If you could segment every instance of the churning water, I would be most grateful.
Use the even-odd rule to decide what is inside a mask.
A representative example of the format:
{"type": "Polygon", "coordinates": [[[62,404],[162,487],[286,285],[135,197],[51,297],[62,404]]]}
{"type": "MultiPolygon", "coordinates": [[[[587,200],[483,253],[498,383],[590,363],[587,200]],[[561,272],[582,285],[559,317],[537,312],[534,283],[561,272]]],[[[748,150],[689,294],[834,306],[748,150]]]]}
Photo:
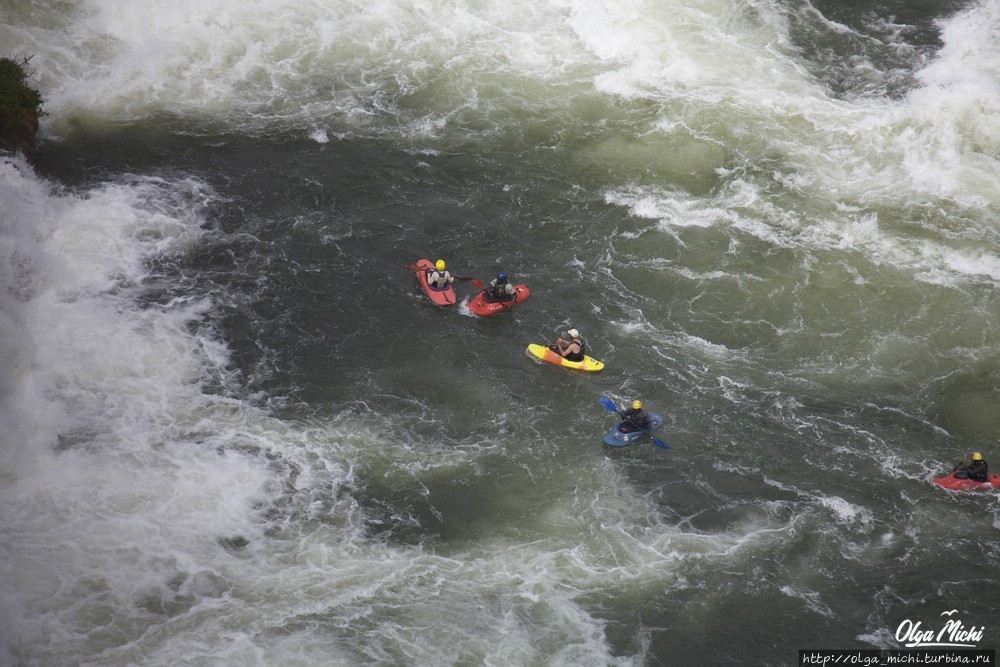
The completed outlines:
{"type": "Polygon", "coordinates": [[[790,665],[802,648],[893,648],[905,619],[933,626],[951,608],[996,648],[1000,513],[996,495],[946,492],[930,482],[970,450],[1000,461],[1000,187],[1000,2],[821,2],[802,0],[343,1],[339,0],[10,1],[0,7],[0,52],[30,55],[34,81],[46,99],[37,165],[0,156],[0,663],[14,665],[790,665]],[[471,281],[458,281],[459,306],[435,309],[404,267],[420,257],[445,258],[454,274],[486,280],[501,269],[532,288],[530,300],[490,320],[470,314],[471,281]],[[647,443],[612,451],[600,439],[613,422],[600,397],[643,402],[664,417],[669,452],[647,443]],[[607,369],[587,377],[531,362],[526,344],[548,341],[574,325],[607,369]]]}

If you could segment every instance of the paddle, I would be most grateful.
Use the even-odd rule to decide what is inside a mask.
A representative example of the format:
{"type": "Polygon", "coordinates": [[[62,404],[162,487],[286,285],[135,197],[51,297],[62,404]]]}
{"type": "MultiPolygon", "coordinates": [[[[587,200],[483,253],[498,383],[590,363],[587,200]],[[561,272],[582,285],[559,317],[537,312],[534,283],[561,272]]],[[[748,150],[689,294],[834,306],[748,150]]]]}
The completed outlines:
{"type": "Polygon", "coordinates": [[[952,471],[952,473],[956,472],[960,466],[962,466],[965,462],[967,457],[967,453],[963,454],[962,461],[961,459],[960,463],[955,465],[952,471]]]}
{"type": "MultiPolygon", "coordinates": [[[[607,410],[620,416],[620,413],[612,400],[605,397],[600,397],[600,404],[607,410]]],[[[670,450],[670,446],[661,440],[655,437],[651,434],[649,434],[650,439],[658,446],[665,449],[670,450]]]]}
{"type": "Polygon", "coordinates": [[[662,448],[669,450],[672,448],[661,440],[651,435],[650,434],[650,438],[653,442],[653,443],[662,448]]]}

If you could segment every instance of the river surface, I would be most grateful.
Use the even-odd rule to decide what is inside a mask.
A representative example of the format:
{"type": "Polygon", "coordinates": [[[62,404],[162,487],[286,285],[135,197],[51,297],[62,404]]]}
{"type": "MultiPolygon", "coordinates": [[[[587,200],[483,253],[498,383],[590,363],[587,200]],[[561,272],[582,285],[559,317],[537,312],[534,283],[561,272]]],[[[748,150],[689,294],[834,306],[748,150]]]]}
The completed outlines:
{"type": "Polygon", "coordinates": [[[18,667],[96,665],[422,666],[795,665],[799,650],[901,648],[900,627],[940,630],[948,617],[983,631],[978,648],[1000,647],[1000,504],[996,493],[951,493],[930,482],[973,451],[1000,462],[1000,1],[680,0],[173,0],[6,0],[0,7],[0,53],[30,56],[31,79],[46,99],[36,164],[0,155],[0,664],[18,667]],[[405,267],[419,258],[445,259],[454,275],[488,281],[500,270],[532,288],[530,299],[491,319],[471,314],[472,280],[457,280],[458,306],[433,307],[405,267]],[[598,402],[605,396],[622,406],[637,398],[664,418],[662,449],[647,441],[616,450],[600,442],[615,420],[598,402]],[[530,360],[526,345],[549,342],[575,326],[605,370],[582,375],[530,360]]]}

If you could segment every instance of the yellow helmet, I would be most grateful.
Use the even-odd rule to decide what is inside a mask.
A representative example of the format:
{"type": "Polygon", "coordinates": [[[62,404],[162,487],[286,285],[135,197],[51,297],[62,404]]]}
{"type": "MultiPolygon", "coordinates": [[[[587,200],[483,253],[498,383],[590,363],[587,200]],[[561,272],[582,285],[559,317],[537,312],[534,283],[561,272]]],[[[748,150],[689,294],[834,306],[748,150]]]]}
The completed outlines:
{"type": "Polygon", "coordinates": [[[446,266],[445,261],[442,259],[438,259],[435,264],[435,267],[437,271],[441,271],[445,270],[446,266]]]}
{"type": "Polygon", "coordinates": [[[982,460],[983,458],[982,454],[978,452],[975,452],[972,457],[973,460],[976,461],[982,460]]]}
{"type": "Polygon", "coordinates": [[[632,403],[632,409],[637,410],[642,408],[642,402],[638,400],[634,400],[632,403]]]}

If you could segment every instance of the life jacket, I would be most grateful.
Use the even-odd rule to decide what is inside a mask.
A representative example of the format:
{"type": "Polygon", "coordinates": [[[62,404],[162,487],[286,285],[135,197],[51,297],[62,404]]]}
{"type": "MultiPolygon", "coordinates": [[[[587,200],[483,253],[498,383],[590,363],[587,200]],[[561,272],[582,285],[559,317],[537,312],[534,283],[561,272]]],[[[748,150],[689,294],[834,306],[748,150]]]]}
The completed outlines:
{"type": "Polygon", "coordinates": [[[440,272],[435,268],[434,269],[428,270],[426,275],[426,279],[428,283],[433,289],[444,290],[449,286],[450,282],[448,279],[450,276],[447,270],[440,272]],[[444,283],[443,287],[438,285],[436,280],[442,280],[444,283]],[[434,278],[435,274],[438,278],[434,278]]]}
{"type": "Polygon", "coordinates": [[[488,288],[485,292],[484,297],[488,302],[505,301],[509,301],[513,300],[514,294],[507,293],[506,289],[510,282],[499,282],[496,278],[490,282],[488,288]]]}
{"type": "Polygon", "coordinates": [[[977,481],[983,482],[988,481],[988,465],[985,460],[978,460],[971,463],[967,467],[968,478],[977,481]]]}
{"type": "Polygon", "coordinates": [[[570,361],[577,361],[575,362],[583,361],[585,357],[585,345],[581,338],[575,337],[570,340],[579,346],[580,350],[579,352],[566,354],[564,358],[570,361]]]}
{"type": "Polygon", "coordinates": [[[623,421],[622,426],[627,425],[636,430],[645,430],[651,425],[652,419],[650,415],[642,409],[636,410],[630,408],[622,412],[623,421]]]}

